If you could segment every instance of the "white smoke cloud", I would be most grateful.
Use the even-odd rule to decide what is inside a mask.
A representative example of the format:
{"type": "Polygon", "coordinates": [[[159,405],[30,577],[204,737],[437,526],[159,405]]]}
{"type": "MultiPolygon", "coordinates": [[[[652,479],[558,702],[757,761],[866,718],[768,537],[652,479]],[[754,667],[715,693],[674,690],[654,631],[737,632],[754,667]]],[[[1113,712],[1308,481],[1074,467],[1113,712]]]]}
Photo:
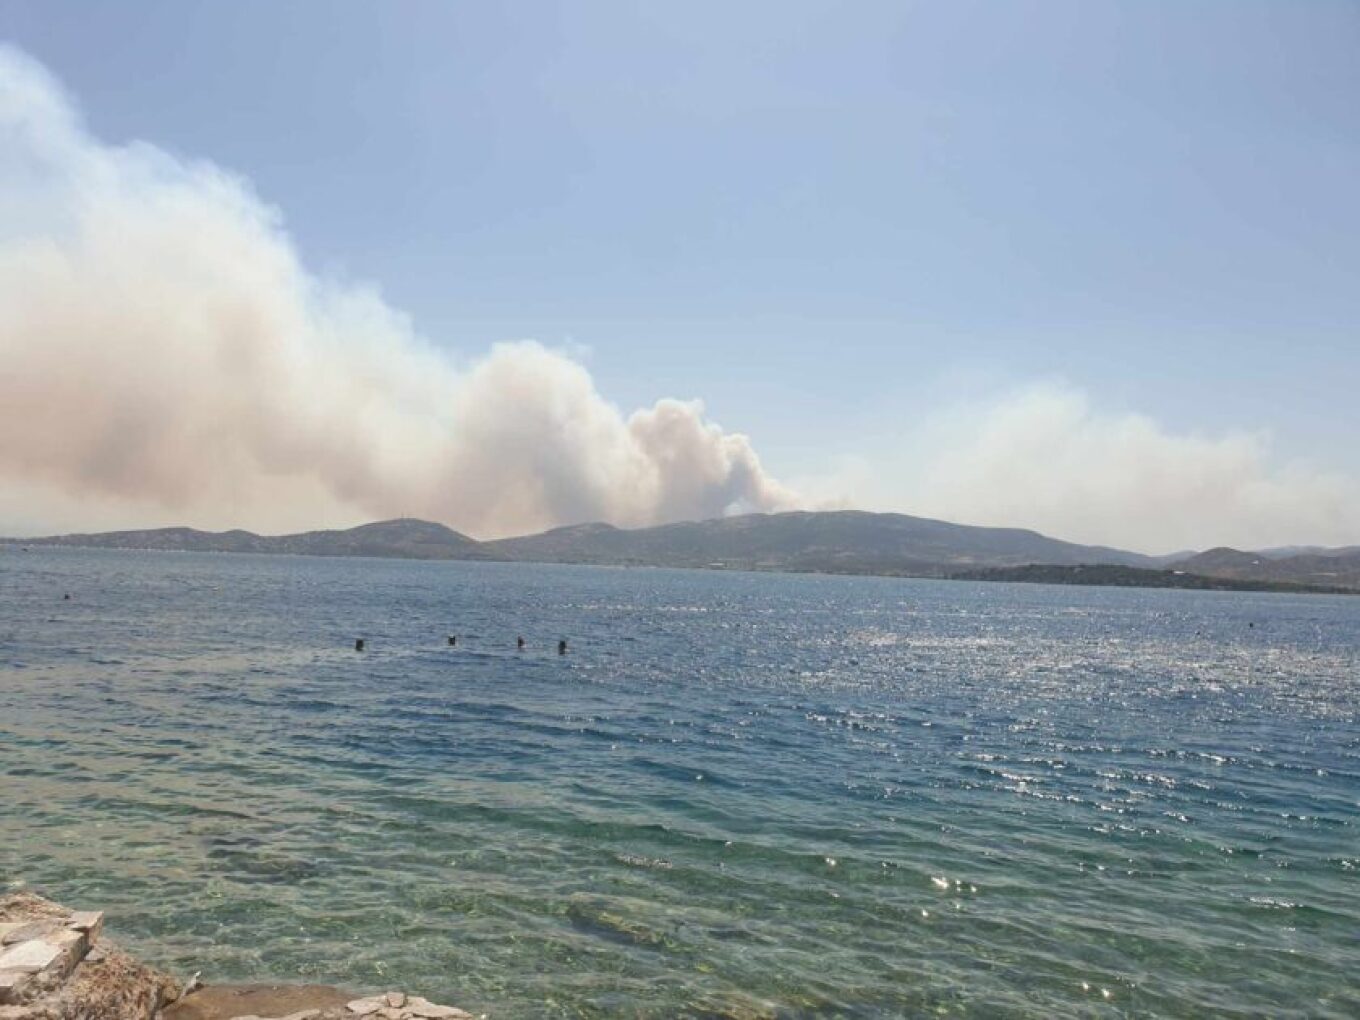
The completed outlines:
{"type": "Polygon", "coordinates": [[[482,538],[589,520],[635,525],[721,514],[731,508],[779,509],[795,499],[765,472],[747,439],[704,421],[702,404],[667,399],[627,417],[601,397],[585,369],[567,356],[531,342],[498,345],[468,366],[431,347],[374,290],[322,280],[302,266],[277,214],[244,181],[209,163],[183,160],[145,143],[113,147],[91,137],[57,84],[38,64],[12,48],[0,47],[0,516],[33,528],[118,526],[171,520],[209,527],[244,526],[269,531],[406,514],[438,520],[482,538]]]}
{"type": "Polygon", "coordinates": [[[880,508],[910,506],[914,512],[968,523],[1028,527],[1069,540],[1161,552],[1226,544],[1248,549],[1300,543],[1347,545],[1360,540],[1360,484],[1354,477],[1297,464],[1277,464],[1267,434],[1238,432],[1209,436],[1173,433],[1145,415],[1099,411],[1081,390],[1060,385],[1035,385],[984,403],[955,407],[920,424],[895,458],[851,462],[828,491],[850,491],[856,503],[880,508]]]}
{"type": "MultiPolygon", "coordinates": [[[[349,524],[403,514],[438,520],[481,538],[594,519],[630,526],[796,506],[801,500],[766,474],[748,440],[705,421],[701,404],[665,399],[627,416],[600,396],[586,370],[569,355],[529,342],[498,345],[467,364],[431,346],[375,290],[321,279],[303,267],[278,215],[237,176],[142,143],[116,147],[93,139],[59,86],[31,58],[0,45],[0,530],[20,533],[177,523],[274,531],[349,524]]],[[[976,523],[1027,526],[1067,539],[1158,551],[1227,543],[1247,547],[1304,542],[1343,544],[1360,542],[1360,485],[1355,478],[1273,461],[1267,436],[1242,432],[1210,437],[1174,434],[1143,415],[1102,413],[1078,390],[1040,385],[992,402],[901,424],[895,450],[859,451],[838,478],[807,479],[796,487],[822,507],[855,505],[976,523]]]]}

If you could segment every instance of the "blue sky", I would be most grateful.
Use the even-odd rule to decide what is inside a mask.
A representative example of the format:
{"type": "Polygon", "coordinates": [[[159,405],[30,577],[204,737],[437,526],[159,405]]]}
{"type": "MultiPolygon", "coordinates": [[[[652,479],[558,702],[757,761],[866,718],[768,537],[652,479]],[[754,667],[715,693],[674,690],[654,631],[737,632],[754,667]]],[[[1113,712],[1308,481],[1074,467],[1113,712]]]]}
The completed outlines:
{"type": "Polygon", "coordinates": [[[810,477],[857,459],[880,465],[918,423],[1037,386],[1079,393],[1090,415],[1143,415],[1174,437],[1269,434],[1271,462],[1360,476],[1360,187],[1360,8],[1349,2],[550,4],[399,3],[60,4],[7,1],[0,10],[0,34],[50,69],[76,100],[94,137],[115,144],[137,139],[239,172],[282,216],[304,262],[325,275],[371,282],[434,343],[468,359],[500,340],[531,338],[577,351],[605,397],[628,409],[667,396],[703,398],[710,418],[750,436],[768,468],[782,478],[810,477]]]}

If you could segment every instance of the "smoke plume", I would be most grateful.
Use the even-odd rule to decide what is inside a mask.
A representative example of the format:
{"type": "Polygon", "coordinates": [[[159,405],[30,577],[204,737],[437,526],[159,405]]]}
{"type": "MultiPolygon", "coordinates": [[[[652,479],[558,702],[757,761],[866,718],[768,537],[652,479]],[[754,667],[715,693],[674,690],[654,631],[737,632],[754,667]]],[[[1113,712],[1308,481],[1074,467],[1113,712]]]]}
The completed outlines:
{"type": "Polygon", "coordinates": [[[1254,549],[1298,543],[1351,544],[1360,539],[1360,481],[1352,475],[1273,457],[1269,433],[1234,431],[1207,436],[1173,431],[1146,415],[1101,409],[1080,389],[1065,385],[1041,384],[1024,387],[977,403],[958,404],[925,417],[894,451],[850,462],[834,480],[794,480],[804,494],[852,492],[858,505],[885,509],[909,506],[917,513],[972,524],[1028,527],[1072,541],[1111,544],[1153,553],[1225,545],[1254,549]]]}
{"type": "MultiPolygon", "coordinates": [[[[631,526],[720,515],[733,509],[778,510],[801,501],[766,473],[747,439],[706,421],[701,404],[667,399],[627,416],[600,396],[585,368],[563,353],[529,342],[502,344],[467,362],[429,344],[375,289],[325,279],[304,268],[279,216],[240,177],[142,143],[114,147],[91,136],[56,81],[23,53],[0,45],[0,532],[20,533],[181,523],[276,532],[406,515],[435,519],[484,539],[595,519],[631,526]]],[[[1296,542],[1355,542],[1360,535],[1360,482],[1353,476],[1274,462],[1264,434],[1180,435],[1143,416],[1102,411],[1077,390],[1039,386],[979,405],[916,414],[878,451],[856,450],[842,476],[801,478],[797,489],[821,506],[859,505],[976,523],[1028,526],[1065,538],[1159,551],[1227,543],[1249,547],[1296,542]]]]}
{"type": "Polygon", "coordinates": [[[324,280],[303,267],[277,213],[245,181],[209,163],[187,161],[145,143],[114,147],[91,137],[57,83],[25,54],[0,46],[0,519],[41,526],[101,527],[174,520],[210,527],[245,526],[267,531],[409,514],[438,520],[482,538],[601,518],[624,526],[719,515],[732,508],[775,509],[790,504],[792,496],[765,473],[748,440],[705,421],[702,404],[668,399],[627,416],[601,397],[581,364],[533,342],[502,344],[465,366],[430,345],[374,290],[324,280]]]}

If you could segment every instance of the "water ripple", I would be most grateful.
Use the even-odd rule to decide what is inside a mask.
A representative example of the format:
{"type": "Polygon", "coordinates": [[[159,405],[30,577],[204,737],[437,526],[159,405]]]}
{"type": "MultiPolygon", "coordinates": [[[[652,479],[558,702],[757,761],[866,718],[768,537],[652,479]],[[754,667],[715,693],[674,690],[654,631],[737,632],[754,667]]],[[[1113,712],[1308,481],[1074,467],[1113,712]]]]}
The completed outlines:
{"type": "Polygon", "coordinates": [[[110,910],[110,930],[148,957],[219,980],[271,978],[409,987],[503,1017],[743,1017],[1359,1015],[1354,934],[1359,931],[1360,625],[1349,599],[486,564],[438,564],[50,550],[0,554],[0,879],[110,910]]]}

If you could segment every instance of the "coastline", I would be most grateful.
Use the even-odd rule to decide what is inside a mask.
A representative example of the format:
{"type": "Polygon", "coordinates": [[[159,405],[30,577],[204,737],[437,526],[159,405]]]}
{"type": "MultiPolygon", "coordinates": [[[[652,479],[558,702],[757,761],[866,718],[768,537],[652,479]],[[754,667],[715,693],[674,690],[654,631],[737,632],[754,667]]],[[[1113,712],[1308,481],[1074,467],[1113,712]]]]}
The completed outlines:
{"type": "Polygon", "coordinates": [[[103,911],[75,911],[34,893],[19,891],[0,896],[0,1020],[365,1020],[473,1020],[473,1013],[396,990],[359,996],[328,985],[268,983],[205,986],[196,973],[182,984],[170,975],[133,957],[103,935],[103,911]]]}
{"type": "Polygon", "coordinates": [[[497,560],[478,558],[436,558],[368,553],[301,552],[115,546],[39,540],[0,539],[0,551],[63,550],[143,554],[184,554],[213,556],[356,560],[414,563],[472,563],[494,567],[516,565],[695,571],[707,573],[879,578],[914,580],[1174,590],[1236,592],[1303,595],[1360,595],[1360,588],[1276,581],[1259,581],[1177,571],[1127,567],[1111,564],[1086,564],[1076,565],[1034,564],[961,570],[942,565],[935,569],[916,570],[813,567],[802,569],[783,565],[739,564],[670,564],[651,562],[591,562],[560,560],[497,560]]]}
{"type": "Polygon", "coordinates": [[[1159,555],[1061,540],[1026,529],[967,525],[900,514],[853,511],[795,511],[738,515],[625,529],[601,522],[569,525],[518,537],[477,539],[439,523],[406,517],[349,527],[269,536],[239,529],[215,532],[184,526],[0,539],[0,547],[61,547],[441,561],[474,561],[977,580],[1014,580],[1107,586],[1333,593],[1360,591],[1360,548],[1289,547],[1254,553],[1224,546],[1159,555]]]}

